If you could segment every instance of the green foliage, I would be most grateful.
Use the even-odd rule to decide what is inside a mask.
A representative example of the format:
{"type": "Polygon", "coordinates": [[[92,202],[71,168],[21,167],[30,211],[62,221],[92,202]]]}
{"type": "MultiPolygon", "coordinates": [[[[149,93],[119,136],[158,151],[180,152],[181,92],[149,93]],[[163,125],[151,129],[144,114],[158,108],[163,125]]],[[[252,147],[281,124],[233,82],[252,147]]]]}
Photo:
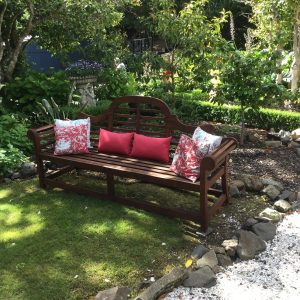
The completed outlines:
{"type": "Polygon", "coordinates": [[[32,149],[32,145],[27,137],[28,123],[16,115],[10,114],[0,115],[0,147],[5,148],[9,145],[11,145],[25,152],[25,153],[29,153],[32,149]]]}
{"type": "Polygon", "coordinates": [[[112,68],[104,68],[99,77],[99,81],[100,83],[95,89],[96,98],[101,100],[102,99],[113,99],[121,96],[132,95],[136,95],[137,83],[136,85],[135,75],[124,70],[116,70],[112,68]]]}
{"type": "Polygon", "coordinates": [[[14,115],[5,114],[0,116],[0,176],[7,175],[15,170],[21,166],[27,159],[24,153],[29,153],[32,149],[32,145],[27,136],[27,123],[14,115]]]}
{"type": "Polygon", "coordinates": [[[9,144],[5,147],[0,147],[0,176],[4,176],[9,174],[21,167],[24,162],[28,161],[28,159],[24,154],[22,151],[15,147],[10,144],[9,144]]]}
{"type": "Polygon", "coordinates": [[[50,74],[31,71],[24,77],[17,77],[3,88],[4,94],[3,103],[8,110],[14,111],[18,111],[31,116],[36,115],[38,104],[43,98],[49,100],[52,98],[59,104],[66,104],[71,87],[69,82],[66,78],[64,72],[57,72],[50,74]]]}
{"type": "MultiPolygon", "coordinates": [[[[208,96],[204,93],[200,96],[200,100],[196,100],[192,94],[178,94],[176,97],[174,110],[178,117],[190,123],[194,123],[196,124],[205,121],[220,122],[230,124],[239,124],[240,120],[240,107],[236,105],[225,105],[227,104],[220,105],[207,101],[202,101],[202,99],[208,96]]],[[[262,109],[254,110],[250,109],[245,112],[245,122],[249,127],[265,129],[268,130],[272,128],[276,130],[282,129],[291,131],[300,126],[300,113],[273,109],[261,108],[262,109]]],[[[173,99],[166,99],[167,103],[174,103],[173,99]]]]}

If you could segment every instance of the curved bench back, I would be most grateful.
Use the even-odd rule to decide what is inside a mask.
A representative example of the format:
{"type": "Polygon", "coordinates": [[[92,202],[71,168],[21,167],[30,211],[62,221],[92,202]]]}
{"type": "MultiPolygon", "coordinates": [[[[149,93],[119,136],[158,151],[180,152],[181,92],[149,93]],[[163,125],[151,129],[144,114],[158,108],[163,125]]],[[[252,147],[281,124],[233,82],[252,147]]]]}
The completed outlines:
{"type": "MultiPolygon", "coordinates": [[[[173,137],[172,144],[177,144],[181,133],[192,134],[196,127],[195,125],[187,125],[180,122],[176,116],[170,110],[166,103],[159,99],[151,97],[139,96],[126,96],[115,99],[107,110],[99,116],[91,117],[92,127],[92,131],[95,141],[98,137],[94,135],[99,134],[99,128],[103,128],[115,132],[134,132],[155,137],[164,137],[171,136],[173,137]]],[[[205,124],[200,127],[209,132],[212,132],[214,127],[209,124],[205,124]]]]}

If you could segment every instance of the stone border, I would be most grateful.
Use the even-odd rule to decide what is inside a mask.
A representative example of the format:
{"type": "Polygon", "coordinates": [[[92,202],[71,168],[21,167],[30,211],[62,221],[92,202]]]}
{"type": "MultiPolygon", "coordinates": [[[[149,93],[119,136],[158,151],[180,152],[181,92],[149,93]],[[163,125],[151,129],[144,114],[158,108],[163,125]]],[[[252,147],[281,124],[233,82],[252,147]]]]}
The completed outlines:
{"type": "MultiPolygon", "coordinates": [[[[266,194],[274,208],[266,208],[257,216],[250,218],[242,225],[241,229],[234,233],[232,239],[223,241],[221,246],[215,246],[210,249],[201,244],[195,247],[185,265],[185,268],[175,268],[169,273],[155,281],[147,288],[134,299],[136,300],[154,300],[180,286],[192,288],[210,288],[216,284],[216,273],[222,272],[225,268],[235,263],[245,260],[253,259],[258,254],[266,249],[266,242],[273,240],[276,234],[276,224],[283,219],[284,215],[300,209],[300,188],[294,192],[285,189],[281,183],[272,179],[262,179],[258,177],[250,175],[242,175],[239,180],[233,180],[230,185],[230,192],[232,196],[238,196],[247,191],[266,194]]],[[[105,298],[107,300],[128,299],[129,289],[126,289],[127,293],[123,293],[122,297],[118,297],[118,293],[116,292],[105,298]]],[[[116,287],[111,289],[99,292],[95,299],[98,300],[104,300],[103,295],[107,296],[107,291],[119,291],[119,289],[125,289],[116,287]]]]}

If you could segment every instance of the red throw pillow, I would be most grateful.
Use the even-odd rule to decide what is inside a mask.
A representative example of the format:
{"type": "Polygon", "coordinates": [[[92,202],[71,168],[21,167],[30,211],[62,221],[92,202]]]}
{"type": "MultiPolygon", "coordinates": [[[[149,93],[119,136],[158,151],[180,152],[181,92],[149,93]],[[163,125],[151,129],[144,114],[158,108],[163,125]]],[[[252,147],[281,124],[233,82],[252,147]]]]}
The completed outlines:
{"type": "Polygon", "coordinates": [[[131,133],[117,133],[105,130],[106,129],[100,129],[99,138],[98,150],[99,152],[110,153],[126,155],[129,155],[131,150],[133,136],[133,132],[131,133]]]}
{"type": "Polygon", "coordinates": [[[209,145],[201,145],[189,137],[185,135],[181,135],[178,146],[177,146],[172,163],[170,169],[177,174],[190,180],[194,182],[199,178],[200,174],[200,164],[202,159],[207,152],[209,145]],[[200,150],[199,148],[200,145],[200,150]]]}
{"type": "Polygon", "coordinates": [[[158,138],[150,137],[139,134],[134,133],[134,137],[133,146],[131,154],[132,157],[143,158],[147,159],[160,161],[167,162],[169,161],[169,150],[172,137],[162,138],[158,138]]]}
{"type": "Polygon", "coordinates": [[[83,124],[79,125],[66,127],[54,127],[55,137],[55,148],[54,155],[75,154],[84,153],[88,153],[87,140],[88,142],[88,126],[83,124]]]}

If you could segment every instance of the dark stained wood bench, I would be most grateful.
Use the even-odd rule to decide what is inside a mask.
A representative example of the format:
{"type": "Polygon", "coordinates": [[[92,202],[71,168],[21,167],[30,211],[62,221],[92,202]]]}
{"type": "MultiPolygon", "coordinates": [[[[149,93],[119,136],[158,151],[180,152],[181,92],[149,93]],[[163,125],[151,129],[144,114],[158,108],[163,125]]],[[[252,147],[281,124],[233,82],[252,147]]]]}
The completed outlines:
{"type": "MultiPolygon", "coordinates": [[[[131,96],[126,96],[114,100],[109,108],[102,114],[91,118],[91,143],[93,147],[88,154],[56,156],[53,154],[55,142],[53,125],[44,126],[36,129],[29,129],[28,135],[34,143],[40,186],[44,188],[49,187],[56,187],[90,196],[94,196],[103,199],[108,199],[156,213],[193,221],[201,225],[201,231],[207,232],[209,221],[222,204],[229,201],[227,178],[227,169],[228,155],[237,145],[236,139],[230,138],[224,138],[220,147],[202,160],[200,180],[194,183],[176,175],[169,169],[171,163],[164,163],[108,154],[98,153],[97,149],[99,134],[99,128],[104,128],[111,131],[120,132],[135,132],[150,136],[159,137],[172,136],[171,151],[174,151],[182,133],[191,135],[197,126],[186,125],[180,122],[176,116],[171,113],[167,105],[162,101],[153,97],[131,96]],[[118,176],[135,179],[172,188],[200,192],[199,206],[193,211],[184,211],[180,209],[162,207],[152,203],[122,198],[115,195],[114,182],[114,176],[118,176]],[[103,194],[87,188],[63,182],[60,176],[75,169],[82,169],[105,173],[107,180],[107,193],[103,194]],[[59,165],[59,169],[51,173],[46,173],[43,161],[50,161],[59,165]],[[208,194],[213,194],[216,198],[213,204],[208,205],[208,194]],[[221,189],[217,190],[211,187],[221,178],[221,189]]],[[[201,128],[208,132],[212,132],[214,127],[209,124],[202,124],[201,128]]],[[[84,113],[79,117],[88,117],[84,113]]]]}

